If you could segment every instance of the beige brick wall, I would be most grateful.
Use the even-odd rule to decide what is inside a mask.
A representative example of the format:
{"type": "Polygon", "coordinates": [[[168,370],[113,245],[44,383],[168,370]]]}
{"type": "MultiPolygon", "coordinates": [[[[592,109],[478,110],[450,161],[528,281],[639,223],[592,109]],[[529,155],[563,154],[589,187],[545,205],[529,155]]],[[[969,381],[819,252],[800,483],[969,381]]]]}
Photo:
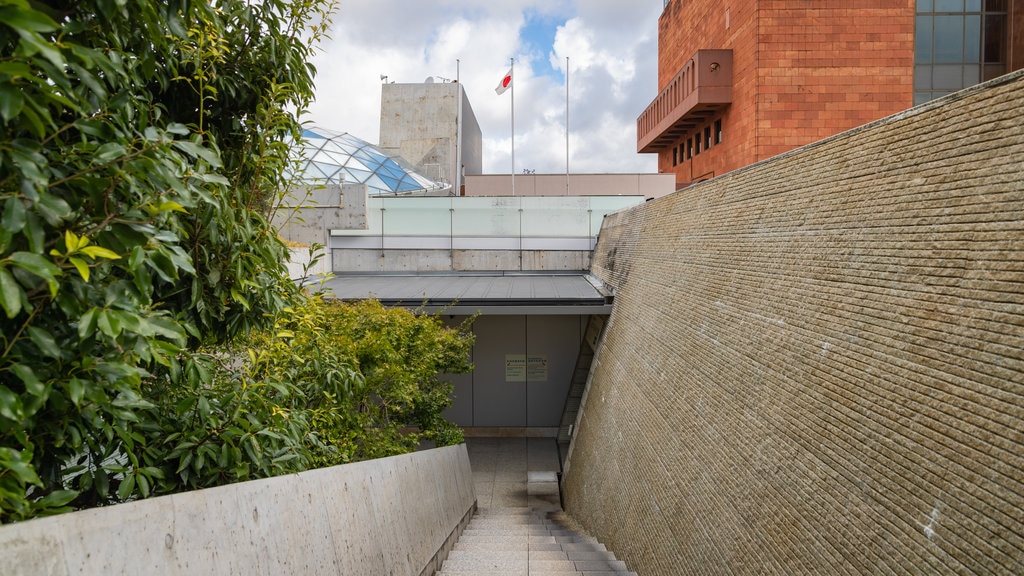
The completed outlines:
{"type": "Polygon", "coordinates": [[[615,307],[596,358],[565,474],[566,509],[639,574],[1024,574],[1024,75],[1018,74],[823,141],[606,218],[591,270],[617,288],[615,307]]]}

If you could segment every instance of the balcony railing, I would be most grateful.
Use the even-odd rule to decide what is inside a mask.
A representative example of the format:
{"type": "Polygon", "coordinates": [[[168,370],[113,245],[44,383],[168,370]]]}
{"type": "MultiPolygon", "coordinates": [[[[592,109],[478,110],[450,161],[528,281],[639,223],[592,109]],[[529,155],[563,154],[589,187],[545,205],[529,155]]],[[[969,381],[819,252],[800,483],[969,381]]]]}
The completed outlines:
{"type": "Polygon", "coordinates": [[[644,203],[644,195],[630,196],[507,197],[431,197],[407,198],[370,197],[367,202],[367,226],[363,229],[330,229],[330,249],[383,249],[522,250],[563,250],[584,251],[593,249],[605,215],[644,203]]]}
{"type": "Polygon", "coordinates": [[[678,138],[702,124],[718,110],[732,102],[732,50],[698,50],[637,119],[638,153],[655,153],[670,147],[678,138]]]}

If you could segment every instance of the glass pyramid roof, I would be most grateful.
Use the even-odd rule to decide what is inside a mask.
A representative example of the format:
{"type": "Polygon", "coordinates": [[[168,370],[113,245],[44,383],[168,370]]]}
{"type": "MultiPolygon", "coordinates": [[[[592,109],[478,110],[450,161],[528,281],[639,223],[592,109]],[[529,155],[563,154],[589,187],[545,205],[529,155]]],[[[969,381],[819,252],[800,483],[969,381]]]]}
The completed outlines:
{"type": "Polygon", "coordinates": [[[304,141],[295,149],[301,161],[298,176],[302,182],[325,184],[366,183],[370,195],[434,195],[446,193],[451,186],[436,182],[418,173],[401,157],[385,153],[376,147],[352,135],[311,126],[303,131],[304,141]]]}

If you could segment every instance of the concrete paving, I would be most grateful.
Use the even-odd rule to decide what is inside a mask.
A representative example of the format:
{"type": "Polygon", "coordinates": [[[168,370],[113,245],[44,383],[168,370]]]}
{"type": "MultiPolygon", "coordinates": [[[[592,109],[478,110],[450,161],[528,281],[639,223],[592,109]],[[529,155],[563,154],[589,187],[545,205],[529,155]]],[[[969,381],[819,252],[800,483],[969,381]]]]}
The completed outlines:
{"type": "Polygon", "coordinates": [[[478,502],[478,510],[446,559],[437,576],[636,576],[604,546],[588,535],[570,528],[559,502],[557,475],[559,464],[555,438],[467,438],[467,445],[478,502]]]}

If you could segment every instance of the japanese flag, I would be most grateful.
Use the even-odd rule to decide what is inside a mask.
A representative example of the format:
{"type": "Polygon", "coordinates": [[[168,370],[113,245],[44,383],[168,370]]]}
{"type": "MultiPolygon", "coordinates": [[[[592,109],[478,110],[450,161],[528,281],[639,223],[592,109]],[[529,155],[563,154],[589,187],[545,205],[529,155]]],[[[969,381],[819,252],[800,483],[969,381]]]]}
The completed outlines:
{"type": "Polygon", "coordinates": [[[510,88],[512,83],[512,69],[510,68],[506,75],[502,78],[498,85],[495,89],[496,94],[500,95],[510,88]]]}

